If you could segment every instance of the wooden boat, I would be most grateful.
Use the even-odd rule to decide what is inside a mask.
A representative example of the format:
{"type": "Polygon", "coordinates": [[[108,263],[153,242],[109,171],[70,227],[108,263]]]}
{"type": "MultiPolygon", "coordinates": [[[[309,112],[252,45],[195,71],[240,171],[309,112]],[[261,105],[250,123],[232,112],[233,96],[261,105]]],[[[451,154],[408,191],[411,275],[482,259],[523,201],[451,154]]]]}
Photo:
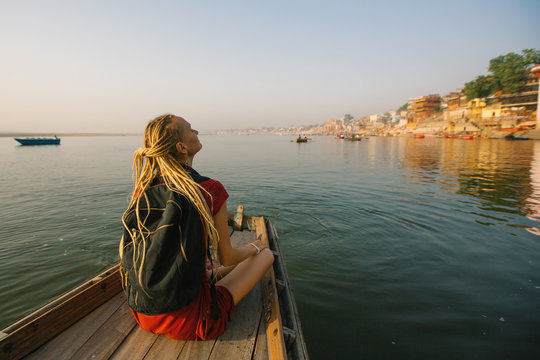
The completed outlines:
{"type": "Polygon", "coordinates": [[[413,136],[415,137],[413,138],[423,138],[426,136],[422,134],[418,134],[413,136]]]}
{"type": "Polygon", "coordinates": [[[508,135],[504,137],[505,139],[510,140],[529,140],[531,139],[523,136],[508,135]]]}
{"type": "Polygon", "coordinates": [[[469,136],[460,136],[459,139],[468,140],[473,140],[474,138],[475,137],[471,135],[469,136]]]}
{"type": "Polygon", "coordinates": [[[346,138],[347,140],[352,141],[361,141],[362,139],[363,138],[359,135],[354,135],[356,136],[351,136],[346,138]]]}
{"type": "Polygon", "coordinates": [[[13,138],[22,145],[59,145],[60,143],[60,138],[59,138],[55,136],[54,138],[41,138],[43,137],[37,138],[13,138]]]}
{"type": "Polygon", "coordinates": [[[308,138],[297,138],[296,141],[298,143],[306,143],[308,142],[308,138]]]}
{"type": "Polygon", "coordinates": [[[444,135],[445,138],[453,138],[451,139],[455,138],[459,138],[458,137],[457,135],[444,135]]]}
{"type": "Polygon", "coordinates": [[[128,307],[121,283],[118,265],[114,266],[42,307],[14,324],[2,330],[0,334],[0,359],[127,359],[131,360],[148,359],[309,359],[296,306],[284,262],[276,229],[271,221],[262,217],[248,217],[243,215],[243,207],[239,206],[236,212],[228,215],[232,233],[231,240],[236,247],[258,239],[267,242],[275,255],[273,267],[247,296],[238,303],[225,333],[215,340],[199,341],[182,341],[172,340],[164,336],[148,333],[138,327],[128,307]]]}
{"type": "Polygon", "coordinates": [[[337,138],[340,139],[345,139],[345,135],[338,135],[337,138]]]}

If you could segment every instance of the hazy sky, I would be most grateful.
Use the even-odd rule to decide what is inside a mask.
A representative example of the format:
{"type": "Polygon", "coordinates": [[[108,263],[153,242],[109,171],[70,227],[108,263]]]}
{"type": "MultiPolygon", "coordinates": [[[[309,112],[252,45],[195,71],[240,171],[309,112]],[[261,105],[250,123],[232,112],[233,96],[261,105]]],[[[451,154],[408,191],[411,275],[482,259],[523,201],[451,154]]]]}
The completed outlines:
{"type": "Polygon", "coordinates": [[[0,0],[0,131],[85,132],[142,132],[147,121],[158,115],[169,112],[183,116],[201,131],[235,128],[320,124],[329,119],[337,119],[348,113],[358,117],[395,109],[412,97],[452,91],[478,75],[487,73],[489,60],[496,56],[529,48],[540,49],[540,0],[372,1],[113,1],[0,0]]]}

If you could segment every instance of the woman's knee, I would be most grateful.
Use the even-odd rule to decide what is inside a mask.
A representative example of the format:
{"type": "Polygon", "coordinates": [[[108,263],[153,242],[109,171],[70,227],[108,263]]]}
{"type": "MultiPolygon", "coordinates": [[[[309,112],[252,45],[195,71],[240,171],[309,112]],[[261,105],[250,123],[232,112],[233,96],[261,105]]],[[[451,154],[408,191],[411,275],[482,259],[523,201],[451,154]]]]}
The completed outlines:
{"type": "Polygon", "coordinates": [[[264,262],[268,268],[273,264],[274,260],[274,255],[270,249],[266,248],[261,251],[261,252],[258,256],[262,257],[264,262]]]}

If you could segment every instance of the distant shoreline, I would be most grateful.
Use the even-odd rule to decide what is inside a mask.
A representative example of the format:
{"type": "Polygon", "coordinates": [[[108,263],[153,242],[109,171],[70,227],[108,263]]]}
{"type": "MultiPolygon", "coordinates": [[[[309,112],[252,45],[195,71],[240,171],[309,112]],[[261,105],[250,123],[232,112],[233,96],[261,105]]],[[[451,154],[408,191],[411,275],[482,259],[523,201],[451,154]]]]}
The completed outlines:
{"type": "Polygon", "coordinates": [[[81,137],[102,136],[142,136],[142,134],[130,133],[52,133],[18,132],[0,132],[0,137],[50,137],[54,136],[63,137],[81,137]]]}

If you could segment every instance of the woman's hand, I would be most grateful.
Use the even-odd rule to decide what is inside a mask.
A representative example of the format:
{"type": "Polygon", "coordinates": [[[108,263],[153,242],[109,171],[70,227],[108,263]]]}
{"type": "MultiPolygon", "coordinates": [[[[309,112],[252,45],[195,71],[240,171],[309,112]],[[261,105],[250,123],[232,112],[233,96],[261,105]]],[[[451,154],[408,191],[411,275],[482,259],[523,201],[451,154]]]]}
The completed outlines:
{"type": "Polygon", "coordinates": [[[247,245],[250,246],[252,249],[252,256],[258,255],[257,254],[261,251],[266,248],[268,248],[268,245],[265,241],[264,243],[259,240],[257,240],[247,245]]]}

